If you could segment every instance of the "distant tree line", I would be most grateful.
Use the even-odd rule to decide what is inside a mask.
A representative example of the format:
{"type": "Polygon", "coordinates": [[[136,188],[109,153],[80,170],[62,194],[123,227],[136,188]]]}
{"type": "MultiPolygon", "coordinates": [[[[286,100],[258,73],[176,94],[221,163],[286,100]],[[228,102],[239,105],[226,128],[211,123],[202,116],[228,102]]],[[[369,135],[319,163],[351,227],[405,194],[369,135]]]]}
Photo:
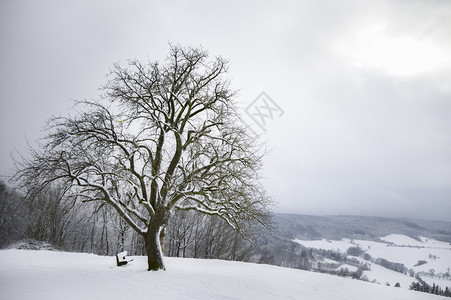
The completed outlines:
{"type": "Polygon", "coordinates": [[[432,286],[423,281],[421,282],[413,282],[409,287],[410,290],[413,290],[421,292],[433,294],[447,297],[451,297],[451,292],[449,288],[447,287],[444,289],[434,283],[433,284],[432,286]]]}
{"type": "Polygon", "coordinates": [[[387,260],[383,258],[378,258],[373,262],[375,263],[393,271],[398,272],[403,274],[407,274],[408,269],[404,264],[392,262],[387,260]]]}
{"type": "Polygon", "coordinates": [[[82,205],[64,196],[64,191],[55,187],[50,187],[43,189],[38,193],[25,197],[19,193],[7,187],[5,183],[0,180],[0,247],[4,248],[21,240],[28,239],[47,242],[58,249],[76,252],[89,252],[104,255],[112,255],[128,247],[139,250],[131,252],[139,252],[141,241],[129,231],[129,226],[108,208],[104,206],[94,205],[82,205]]]}
{"type": "MultiPolygon", "coordinates": [[[[74,199],[65,197],[64,191],[55,187],[47,188],[27,198],[9,187],[0,179],[0,248],[4,248],[17,242],[27,239],[46,242],[58,249],[74,252],[87,252],[102,255],[113,255],[126,249],[130,255],[145,255],[146,251],[143,238],[132,230],[128,224],[106,205],[100,205],[93,203],[89,205],[77,203],[74,199]]],[[[161,237],[165,256],[231,260],[284,265],[290,265],[279,259],[274,259],[274,254],[280,251],[269,248],[276,247],[269,240],[270,232],[261,228],[266,234],[255,233],[256,238],[252,240],[247,240],[236,230],[231,227],[221,218],[206,216],[195,211],[176,211],[161,237]]]]}
{"type": "Polygon", "coordinates": [[[12,241],[22,238],[26,230],[25,206],[21,205],[21,198],[19,194],[12,190],[7,187],[4,182],[0,180],[0,247],[3,247],[12,241]]]}
{"type": "Polygon", "coordinates": [[[241,236],[240,233],[229,226],[221,219],[217,217],[208,217],[193,211],[179,211],[173,216],[172,221],[166,229],[165,233],[165,255],[173,257],[183,257],[204,258],[209,259],[211,258],[218,259],[244,261],[251,261],[255,254],[252,243],[241,236]]]}

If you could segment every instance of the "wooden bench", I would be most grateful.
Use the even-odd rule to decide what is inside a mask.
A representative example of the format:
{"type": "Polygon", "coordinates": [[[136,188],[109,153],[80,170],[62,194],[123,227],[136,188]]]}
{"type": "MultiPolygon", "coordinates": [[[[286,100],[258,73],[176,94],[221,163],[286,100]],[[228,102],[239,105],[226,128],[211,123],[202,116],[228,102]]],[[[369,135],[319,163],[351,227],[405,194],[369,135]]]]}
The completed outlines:
{"type": "Polygon", "coordinates": [[[129,260],[128,261],[126,257],[127,255],[127,251],[125,251],[118,253],[116,256],[117,266],[121,266],[125,265],[130,262],[134,260],[133,259],[129,260]]]}

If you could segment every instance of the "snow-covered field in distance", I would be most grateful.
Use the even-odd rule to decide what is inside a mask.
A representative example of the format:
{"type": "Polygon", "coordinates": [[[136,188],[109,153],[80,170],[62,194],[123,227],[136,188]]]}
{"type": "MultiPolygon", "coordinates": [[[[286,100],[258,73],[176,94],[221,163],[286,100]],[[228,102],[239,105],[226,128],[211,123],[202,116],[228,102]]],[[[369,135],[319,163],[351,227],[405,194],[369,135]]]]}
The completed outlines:
{"type": "Polygon", "coordinates": [[[131,299],[279,299],[305,299],[364,300],[437,299],[449,299],[439,296],[334,276],[266,265],[213,260],[166,258],[167,271],[146,272],[146,257],[132,257],[134,261],[123,267],[116,267],[114,257],[99,256],[91,254],[72,253],[52,251],[12,250],[1,250],[0,255],[0,299],[16,300],[21,299],[47,300],[92,299],[124,300],[131,299]]]}
{"type": "MultiPolygon", "coordinates": [[[[415,271],[415,273],[421,272],[428,273],[433,269],[435,274],[444,274],[451,271],[451,244],[428,238],[421,237],[417,240],[407,236],[399,234],[392,234],[387,236],[381,237],[379,242],[375,241],[343,239],[339,241],[325,239],[308,241],[295,239],[294,241],[306,247],[319,249],[332,250],[342,253],[346,253],[347,249],[358,246],[373,258],[383,258],[391,262],[404,264],[407,268],[415,271]],[[424,264],[417,265],[419,261],[423,261],[424,264]]],[[[403,288],[407,288],[415,279],[406,274],[399,273],[370,262],[371,270],[363,272],[370,281],[376,280],[379,283],[384,284],[388,282],[392,286],[399,282],[403,288]]],[[[421,278],[431,285],[434,283],[439,285],[444,288],[446,286],[451,287],[451,281],[442,279],[438,276],[434,277],[421,275],[421,278]]],[[[359,260],[364,261],[360,257],[359,260]]],[[[347,268],[352,271],[350,267],[347,268]]]]}

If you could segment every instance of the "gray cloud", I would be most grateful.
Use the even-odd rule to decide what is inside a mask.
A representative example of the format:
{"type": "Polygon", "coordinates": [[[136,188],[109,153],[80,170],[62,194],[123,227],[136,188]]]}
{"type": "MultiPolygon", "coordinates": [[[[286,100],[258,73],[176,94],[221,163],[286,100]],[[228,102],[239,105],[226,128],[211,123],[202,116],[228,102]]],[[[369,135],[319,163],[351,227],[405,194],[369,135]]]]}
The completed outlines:
{"type": "Polygon", "coordinates": [[[130,58],[163,60],[168,48],[168,41],[197,46],[202,45],[213,55],[221,55],[231,60],[230,77],[235,88],[240,90],[238,100],[244,108],[264,90],[284,111],[284,116],[271,121],[263,137],[271,150],[265,166],[265,186],[279,203],[278,211],[321,214],[365,214],[450,220],[451,202],[451,118],[451,60],[440,53],[451,53],[451,4],[447,1],[339,1],[283,1],[275,3],[262,1],[216,3],[205,1],[175,1],[157,4],[144,1],[71,1],[62,3],[48,0],[37,3],[24,1],[2,1],[0,9],[0,83],[0,110],[1,142],[0,176],[10,174],[11,162],[8,153],[24,147],[26,138],[33,140],[41,136],[40,128],[51,114],[66,114],[73,100],[96,97],[112,62],[124,62],[130,58]]]}

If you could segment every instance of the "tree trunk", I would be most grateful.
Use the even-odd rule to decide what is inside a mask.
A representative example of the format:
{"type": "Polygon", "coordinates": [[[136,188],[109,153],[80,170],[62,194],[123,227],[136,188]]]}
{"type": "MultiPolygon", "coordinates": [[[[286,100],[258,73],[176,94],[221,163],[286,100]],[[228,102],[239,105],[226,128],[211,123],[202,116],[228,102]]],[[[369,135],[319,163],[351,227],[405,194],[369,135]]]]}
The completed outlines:
{"type": "Polygon", "coordinates": [[[147,233],[144,235],[146,251],[147,256],[148,260],[148,271],[152,271],[165,270],[163,259],[163,255],[161,246],[160,241],[160,233],[163,227],[159,226],[149,226],[147,233]]]}

